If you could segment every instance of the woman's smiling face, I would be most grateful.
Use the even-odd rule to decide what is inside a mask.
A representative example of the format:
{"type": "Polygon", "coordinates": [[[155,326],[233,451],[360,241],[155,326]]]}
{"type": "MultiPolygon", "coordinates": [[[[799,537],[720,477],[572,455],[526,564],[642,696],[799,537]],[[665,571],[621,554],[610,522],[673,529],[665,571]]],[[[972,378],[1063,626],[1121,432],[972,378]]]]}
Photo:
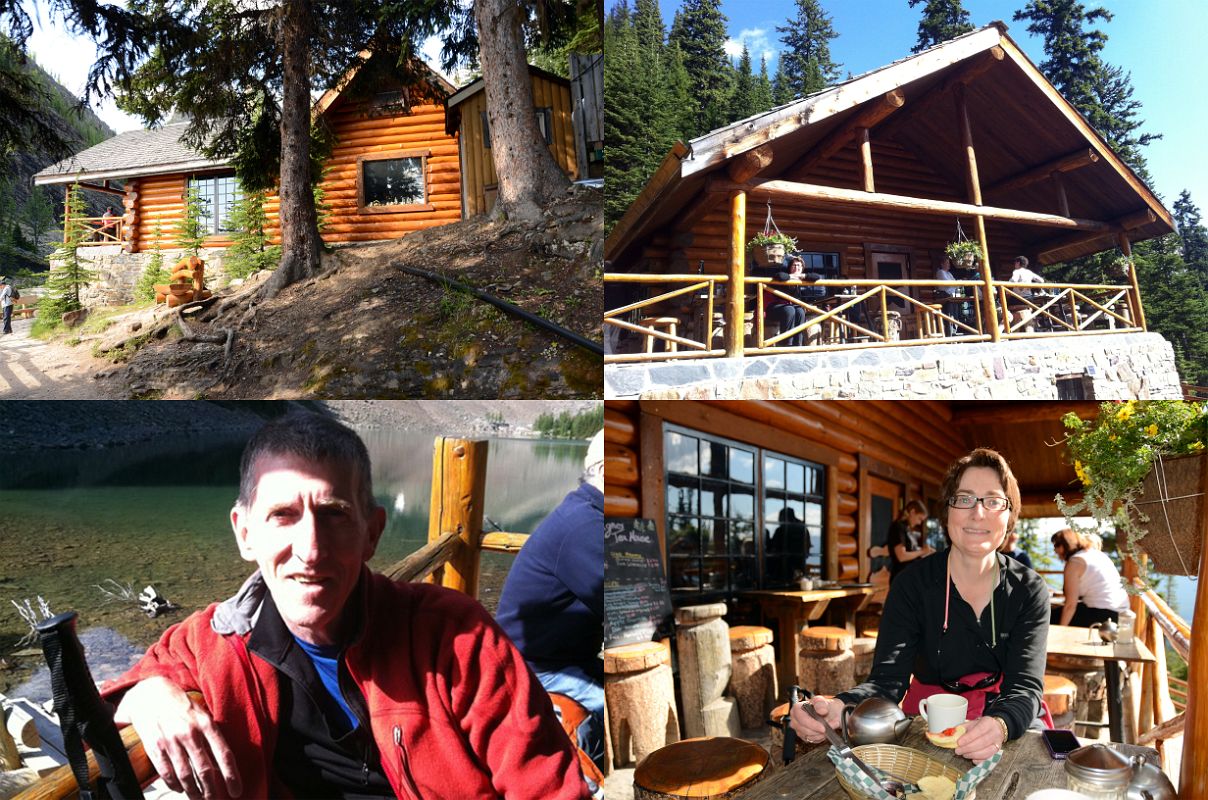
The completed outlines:
{"type": "MultiPolygon", "coordinates": [[[[1001,545],[1006,535],[1006,528],[1010,513],[1009,509],[993,512],[987,510],[979,501],[970,509],[948,507],[947,528],[953,547],[968,557],[981,558],[994,551],[1001,545]]],[[[1006,498],[1007,494],[995,471],[987,467],[967,467],[961,477],[955,495],[971,495],[979,498],[992,496],[1006,498]]]]}

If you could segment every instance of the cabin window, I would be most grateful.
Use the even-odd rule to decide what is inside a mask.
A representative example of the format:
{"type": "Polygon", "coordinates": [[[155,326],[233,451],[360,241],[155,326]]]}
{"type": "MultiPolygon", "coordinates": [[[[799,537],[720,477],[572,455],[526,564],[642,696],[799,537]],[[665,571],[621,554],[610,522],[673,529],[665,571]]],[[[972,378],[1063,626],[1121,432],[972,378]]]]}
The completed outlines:
{"type": "Polygon", "coordinates": [[[359,159],[357,178],[361,212],[373,213],[379,211],[428,210],[432,207],[427,205],[426,176],[426,158],[430,152],[425,150],[393,153],[359,159]]]}
{"type": "Polygon", "coordinates": [[[367,115],[371,118],[406,115],[410,110],[406,92],[401,90],[376,93],[368,102],[367,115]]]}
{"type": "Polygon", "coordinates": [[[838,277],[840,273],[839,252],[798,252],[793,254],[802,258],[806,272],[816,273],[831,278],[838,277]]]}
{"type": "MultiPolygon", "coordinates": [[[[535,108],[535,113],[539,131],[547,145],[552,144],[552,108],[535,108]]],[[[484,145],[484,149],[491,149],[491,139],[490,128],[487,114],[483,110],[481,117],[484,145]]]]}
{"type": "Polygon", "coordinates": [[[821,576],[823,557],[824,486],[825,472],[821,465],[751,446],[668,425],[663,438],[667,493],[666,520],[670,589],[677,604],[698,602],[728,596],[745,589],[790,587],[800,575],[821,576]]]}
{"type": "Polygon", "coordinates": [[[235,230],[230,220],[232,206],[242,198],[242,192],[235,175],[219,176],[191,177],[188,183],[188,189],[196,189],[200,203],[202,225],[207,234],[213,236],[230,233],[235,230]]]}

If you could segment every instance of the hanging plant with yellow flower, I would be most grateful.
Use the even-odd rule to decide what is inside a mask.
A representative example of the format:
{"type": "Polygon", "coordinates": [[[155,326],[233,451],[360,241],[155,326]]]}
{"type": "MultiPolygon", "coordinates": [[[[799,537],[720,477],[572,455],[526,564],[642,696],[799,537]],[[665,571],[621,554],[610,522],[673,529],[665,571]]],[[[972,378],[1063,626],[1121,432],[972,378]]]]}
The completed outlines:
{"type": "Polygon", "coordinates": [[[1073,518],[1088,515],[1095,519],[1096,527],[1090,531],[1102,533],[1109,524],[1115,528],[1117,546],[1122,556],[1129,556],[1139,563],[1137,543],[1146,534],[1143,526],[1148,520],[1135,503],[1145,477],[1158,459],[1201,453],[1208,442],[1208,404],[1182,401],[1131,401],[1101,403],[1097,419],[1087,421],[1070,412],[1061,419],[1068,433],[1065,441],[1068,457],[1081,484],[1083,500],[1068,504],[1060,494],[1055,499],[1070,526],[1087,532],[1085,526],[1077,526],[1073,518]]]}

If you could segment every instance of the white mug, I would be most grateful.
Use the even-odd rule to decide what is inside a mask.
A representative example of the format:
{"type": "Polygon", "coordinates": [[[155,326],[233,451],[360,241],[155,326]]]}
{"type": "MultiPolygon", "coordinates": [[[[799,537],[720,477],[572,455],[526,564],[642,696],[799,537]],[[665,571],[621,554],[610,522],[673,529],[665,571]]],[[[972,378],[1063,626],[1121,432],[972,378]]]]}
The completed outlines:
{"type": "Polygon", "coordinates": [[[940,733],[947,729],[962,725],[966,720],[968,701],[962,696],[951,694],[936,694],[926,698],[922,699],[919,704],[920,713],[928,724],[928,731],[934,734],[940,733]]]}

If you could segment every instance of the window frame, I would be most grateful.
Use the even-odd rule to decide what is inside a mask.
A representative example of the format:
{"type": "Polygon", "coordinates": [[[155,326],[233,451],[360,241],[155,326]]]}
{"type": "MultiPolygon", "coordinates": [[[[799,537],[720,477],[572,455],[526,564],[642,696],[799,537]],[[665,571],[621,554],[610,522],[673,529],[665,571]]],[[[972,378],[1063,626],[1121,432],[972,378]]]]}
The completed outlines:
{"type": "MultiPolygon", "coordinates": [[[[229,179],[233,182],[233,188],[231,204],[227,207],[226,221],[229,221],[232,207],[243,198],[243,188],[234,172],[222,172],[206,174],[188,174],[185,179],[184,190],[182,196],[182,202],[187,204],[188,192],[195,182],[199,189],[206,184],[211,184],[214,188],[212,194],[202,194],[199,190],[199,198],[205,201],[212,202],[211,215],[205,236],[209,239],[231,239],[237,231],[233,227],[227,230],[220,229],[219,215],[217,214],[218,186],[219,181],[229,179]]],[[[183,220],[185,210],[183,206],[181,214],[183,220]]]]}
{"type": "MultiPolygon", "coordinates": [[[[534,116],[541,119],[537,128],[542,135],[547,146],[553,146],[553,108],[549,106],[541,107],[534,106],[534,116]]],[[[492,148],[492,143],[489,119],[486,110],[482,110],[480,114],[483,136],[483,147],[488,150],[492,148]]]]}
{"type": "Polygon", "coordinates": [[[422,212],[435,210],[435,206],[430,201],[428,162],[431,152],[430,148],[420,150],[404,150],[370,154],[359,156],[356,161],[356,184],[358,211],[359,214],[384,214],[422,212]],[[420,158],[425,202],[417,204],[407,204],[384,206],[366,206],[365,201],[364,162],[399,160],[408,158],[420,158]]]}

